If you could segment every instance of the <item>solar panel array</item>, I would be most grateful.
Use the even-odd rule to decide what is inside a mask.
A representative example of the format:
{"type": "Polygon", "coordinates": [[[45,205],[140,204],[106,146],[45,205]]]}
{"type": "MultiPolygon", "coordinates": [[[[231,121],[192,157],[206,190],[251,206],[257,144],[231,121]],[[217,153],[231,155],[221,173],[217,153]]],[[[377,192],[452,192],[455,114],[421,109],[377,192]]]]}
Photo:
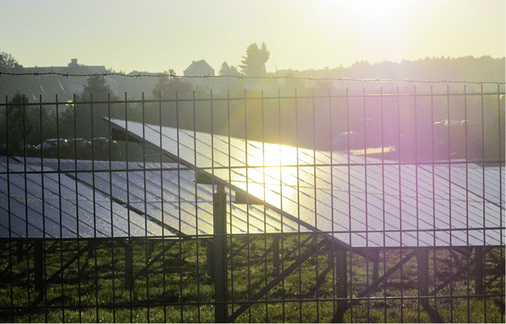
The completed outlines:
{"type": "MultiPolygon", "coordinates": [[[[175,163],[134,163],[98,161],[82,161],[27,158],[26,163],[20,160],[3,158],[0,162],[0,237],[25,238],[70,238],[121,237],[213,235],[213,187],[208,185],[195,184],[195,171],[175,163]]],[[[259,233],[281,231],[281,215],[273,211],[264,211],[263,206],[250,206],[243,204],[229,204],[227,212],[228,228],[231,233],[259,233]]],[[[299,225],[289,220],[283,220],[284,231],[296,231],[299,225]]],[[[228,201],[234,201],[234,191],[227,190],[228,201]]]]}
{"type": "MultiPolygon", "coordinates": [[[[269,210],[282,214],[283,220],[294,222],[302,227],[292,226],[292,230],[320,232],[333,237],[345,245],[356,247],[447,246],[504,245],[504,219],[505,193],[504,167],[484,167],[460,161],[448,161],[441,163],[417,164],[390,163],[376,159],[345,155],[332,152],[312,150],[277,144],[270,144],[218,135],[120,120],[110,119],[111,126],[153,146],[159,147],[168,155],[181,164],[207,172],[219,181],[238,191],[243,191],[265,203],[269,210]]],[[[280,223],[270,224],[274,230],[280,223]]]]}
{"type": "Polygon", "coordinates": [[[228,197],[227,218],[229,233],[319,232],[332,237],[344,244],[356,247],[443,246],[504,245],[504,220],[505,192],[504,167],[484,167],[466,163],[402,164],[355,156],[252,141],[179,129],[149,125],[112,119],[112,126],[161,149],[179,163],[145,163],[65,160],[30,158],[25,159],[1,158],[0,166],[0,237],[53,238],[213,235],[213,186],[195,183],[195,170],[211,175],[217,183],[225,184],[228,197]],[[252,199],[250,204],[239,203],[238,193],[246,193],[252,199]]]}

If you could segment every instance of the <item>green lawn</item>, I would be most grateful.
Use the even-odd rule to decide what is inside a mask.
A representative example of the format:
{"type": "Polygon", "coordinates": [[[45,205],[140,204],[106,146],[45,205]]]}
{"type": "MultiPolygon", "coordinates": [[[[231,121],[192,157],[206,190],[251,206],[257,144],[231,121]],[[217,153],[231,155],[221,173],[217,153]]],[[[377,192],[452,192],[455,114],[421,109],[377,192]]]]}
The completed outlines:
{"type": "MultiPolygon", "coordinates": [[[[131,239],[133,286],[131,290],[127,288],[126,254],[127,240],[101,240],[88,250],[88,240],[48,241],[42,242],[42,252],[36,248],[34,241],[12,242],[0,242],[0,322],[214,322],[214,285],[209,272],[207,250],[209,239],[164,240],[131,239]],[[41,256],[45,271],[37,272],[37,254],[41,256]],[[37,273],[43,274],[44,282],[36,281],[37,273]],[[58,272],[62,265],[68,265],[63,272],[58,272]]],[[[459,274],[427,301],[446,322],[504,322],[504,248],[486,249],[484,280],[484,297],[475,297],[474,252],[468,255],[443,249],[429,250],[429,292],[448,281],[452,274],[459,274]]],[[[236,318],[236,322],[330,322],[338,305],[335,300],[338,289],[336,267],[327,256],[336,250],[329,245],[322,244],[322,248],[276,284],[236,318]]],[[[376,289],[363,297],[358,296],[374,280],[374,264],[354,250],[346,253],[348,296],[348,308],[344,314],[345,322],[430,322],[431,318],[422,305],[419,298],[416,257],[411,258],[376,289]]],[[[284,271],[311,247],[322,241],[323,237],[312,235],[284,235],[279,241],[279,265],[276,267],[272,236],[242,236],[228,239],[228,315],[232,314],[284,271]]],[[[413,251],[406,248],[380,251],[377,276],[381,276],[413,251]]]]}

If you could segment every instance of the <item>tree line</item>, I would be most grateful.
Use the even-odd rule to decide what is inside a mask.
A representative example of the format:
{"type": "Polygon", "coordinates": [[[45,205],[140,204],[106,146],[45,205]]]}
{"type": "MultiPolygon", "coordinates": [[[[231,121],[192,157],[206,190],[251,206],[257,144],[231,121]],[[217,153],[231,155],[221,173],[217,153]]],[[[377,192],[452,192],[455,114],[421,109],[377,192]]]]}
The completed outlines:
{"type": "MultiPolygon", "coordinates": [[[[434,92],[449,91],[450,97],[411,96],[379,98],[373,97],[364,99],[360,96],[367,86],[367,94],[384,92],[391,93],[412,94],[413,87],[400,87],[396,84],[359,83],[349,89],[344,89],[326,81],[308,83],[299,79],[254,79],[228,78],[218,79],[225,85],[220,89],[213,89],[212,84],[192,84],[169,69],[165,75],[158,78],[144,98],[151,101],[119,102],[125,99],[114,93],[105,77],[97,76],[88,78],[82,92],[56,107],[52,105],[27,105],[38,100],[18,93],[9,100],[9,108],[0,111],[0,124],[4,130],[0,135],[0,143],[8,144],[10,155],[21,155],[34,146],[49,138],[81,138],[88,141],[98,138],[109,139],[110,133],[102,117],[118,118],[270,142],[320,149],[332,149],[341,151],[383,147],[395,147],[392,159],[416,161],[456,158],[504,160],[504,150],[498,148],[504,141],[504,96],[452,96],[463,91],[462,85],[450,90],[444,84],[434,92]],[[232,99],[227,101],[212,101],[218,97],[232,99]]],[[[270,56],[266,45],[250,44],[238,68],[224,62],[220,71],[221,76],[270,76],[264,67],[270,56]]],[[[19,69],[20,65],[12,56],[2,53],[2,69],[19,69]]],[[[418,86],[419,93],[429,93],[431,85],[418,86]]],[[[385,69],[384,65],[369,65],[370,71],[385,69]]],[[[359,62],[352,69],[364,69],[368,64],[359,62]]],[[[306,75],[292,71],[294,77],[306,75]]],[[[494,62],[482,57],[479,62],[494,62]]],[[[112,155],[123,154],[125,147],[112,155]]],[[[140,154],[141,148],[130,149],[130,154],[136,150],[140,154]]],[[[442,60],[426,59],[422,63],[442,60]]],[[[79,152],[73,145],[74,155],[79,152]]],[[[107,155],[107,146],[102,155],[107,155]]]]}

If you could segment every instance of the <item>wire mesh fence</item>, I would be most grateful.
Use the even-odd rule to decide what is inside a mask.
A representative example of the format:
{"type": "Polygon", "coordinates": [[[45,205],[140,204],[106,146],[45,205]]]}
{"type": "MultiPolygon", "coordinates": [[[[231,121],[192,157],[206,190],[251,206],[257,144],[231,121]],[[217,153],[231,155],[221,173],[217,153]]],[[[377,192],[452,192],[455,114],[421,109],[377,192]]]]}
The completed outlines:
{"type": "Polygon", "coordinates": [[[271,91],[177,92],[138,99],[107,94],[30,101],[19,94],[0,103],[1,142],[0,171],[0,293],[0,319],[5,322],[485,322],[504,322],[505,310],[504,271],[505,191],[504,164],[504,85],[451,85],[396,86],[386,85],[325,90],[271,91]]]}

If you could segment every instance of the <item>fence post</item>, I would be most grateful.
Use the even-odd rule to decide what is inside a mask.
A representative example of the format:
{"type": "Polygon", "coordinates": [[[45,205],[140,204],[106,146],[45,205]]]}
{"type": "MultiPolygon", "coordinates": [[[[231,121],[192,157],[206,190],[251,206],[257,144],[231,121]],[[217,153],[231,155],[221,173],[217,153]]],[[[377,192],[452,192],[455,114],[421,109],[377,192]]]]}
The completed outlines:
{"type": "Polygon", "coordinates": [[[227,282],[226,251],[226,196],[223,185],[218,184],[216,193],[213,194],[213,225],[214,229],[213,260],[213,270],[215,290],[215,322],[219,323],[223,323],[227,321],[227,306],[226,302],[227,282]]]}

